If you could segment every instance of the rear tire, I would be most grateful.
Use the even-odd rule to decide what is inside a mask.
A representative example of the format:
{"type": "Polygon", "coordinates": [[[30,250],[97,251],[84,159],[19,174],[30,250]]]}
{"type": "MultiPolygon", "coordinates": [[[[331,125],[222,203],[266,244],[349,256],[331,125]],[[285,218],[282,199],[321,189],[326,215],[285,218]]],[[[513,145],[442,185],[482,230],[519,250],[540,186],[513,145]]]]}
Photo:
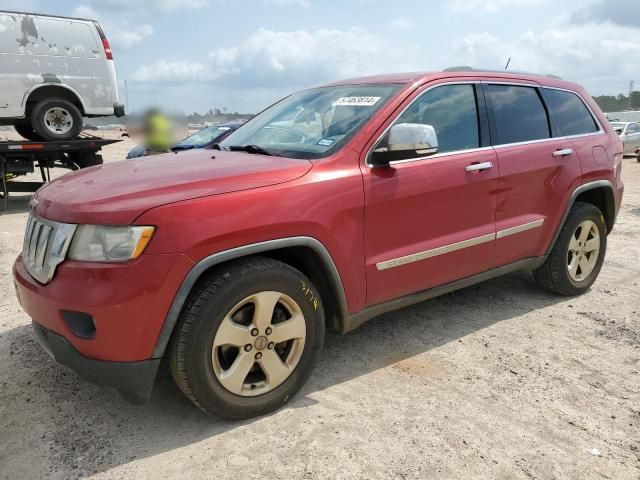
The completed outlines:
{"type": "Polygon", "coordinates": [[[592,204],[576,202],[570,211],[551,252],[544,264],[533,272],[535,280],[543,289],[565,296],[574,296],[584,293],[595,281],[601,269],[605,257],[607,240],[607,226],[601,211],[592,204]]]}
{"type": "Polygon", "coordinates": [[[15,123],[14,128],[18,134],[28,141],[42,141],[42,139],[35,131],[32,126],[28,123],[21,123],[16,125],[15,123]]]}
{"type": "Polygon", "coordinates": [[[81,132],[83,124],[82,115],[79,109],[72,103],[67,100],[60,98],[50,98],[39,101],[31,111],[30,117],[31,125],[35,131],[43,140],[50,141],[63,141],[72,140],[78,137],[81,132]]]}
{"type": "Polygon", "coordinates": [[[259,416],[280,408],[306,383],[319,358],[324,338],[325,323],[323,307],[317,290],[301,272],[279,261],[261,257],[251,257],[229,263],[211,274],[195,288],[184,308],[170,344],[169,357],[172,374],[180,389],[199,407],[206,412],[225,419],[240,419],[259,416]]]}

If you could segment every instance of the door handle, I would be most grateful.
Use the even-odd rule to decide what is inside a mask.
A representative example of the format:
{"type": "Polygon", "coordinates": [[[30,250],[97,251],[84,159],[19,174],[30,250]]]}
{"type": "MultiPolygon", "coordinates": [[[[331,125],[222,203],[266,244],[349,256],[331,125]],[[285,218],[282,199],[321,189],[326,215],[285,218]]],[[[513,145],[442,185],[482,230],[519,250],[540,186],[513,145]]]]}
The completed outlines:
{"type": "Polygon", "coordinates": [[[484,163],[479,163],[471,164],[465,167],[465,170],[468,172],[479,171],[489,169],[493,167],[493,163],[491,162],[482,162],[484,163]]]}
{"type": "Polygon", "coordinates": [[[573,154],[573,149],[567,148],[565,149],[561,149],[557,150],[552,153],[553,157],[562,157],[567,156],[573,154]]]}

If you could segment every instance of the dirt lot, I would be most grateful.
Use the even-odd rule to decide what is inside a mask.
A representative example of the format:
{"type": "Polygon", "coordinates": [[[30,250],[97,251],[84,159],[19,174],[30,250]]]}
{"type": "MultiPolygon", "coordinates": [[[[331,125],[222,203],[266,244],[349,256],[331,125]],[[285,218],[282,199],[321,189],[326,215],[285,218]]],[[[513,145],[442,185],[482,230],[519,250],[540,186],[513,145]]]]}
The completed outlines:
{"type": "MultiPolygon", "coordinates": [[[[27,208],[27,196],[11,201],[10,210],[0,216],[0,478],[154,478],[167,477],[252,479],[331,478],[576,478],[639,479],[640,471],[640,163],[625,158],[623,174],[627,191],[616,228],[609,240],[607,259],[598,281],[587,295],[569,300],[538,291],[529,274],[514,274],[381,317],[348,335],[329,337],[319,366],[306,387],[286,408],[266,417],[243,422],[225,422],[206,416],[183,397],[166,373],[160,375],[149,405],[140,408],[125,403],[115,391],[88,384],[52,362],[31,337],[30,319],[22,312],[14,296],[10,268],[20,249],[27,208]]],[[[107,160],[120,159],[131,143],[106,148],[107,160]]]]}

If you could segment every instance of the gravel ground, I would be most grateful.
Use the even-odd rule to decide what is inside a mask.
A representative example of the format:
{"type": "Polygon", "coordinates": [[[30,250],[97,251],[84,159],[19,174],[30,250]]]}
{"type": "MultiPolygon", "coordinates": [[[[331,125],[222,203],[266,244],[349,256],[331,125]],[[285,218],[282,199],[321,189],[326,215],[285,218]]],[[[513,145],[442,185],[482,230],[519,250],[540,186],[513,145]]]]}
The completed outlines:
{"type": "MultiPolygon", "coordinates": [[[[616,228],[610,237],[607,260],[597,282],[587,294],[567,300],[538,290],[528,273],[513,274],[375,319],[347,336],[329,336],[320,364],[304,390],[287,406],[274,414],[244,422],[227,422],[208,417],[186,400],[166,373],[161,373],[149,404],[140,408],[128,404],[114,391],[82,382],[71,372],[53,363],[32,339],[30,320],[21,310],[14,296],[10,268],[20,249],[27,212],[27,197],[17,197],[0,219],[0,478],[150,478],[167,477],[252,479],[331,478],[514,478],[640,479],[640,213],[640,163],[625,158],[623,174],[627,190],[616,228]]],[[[130,145],[129,141],[105,149],[106,160],[120,159],[130,145]]]]}

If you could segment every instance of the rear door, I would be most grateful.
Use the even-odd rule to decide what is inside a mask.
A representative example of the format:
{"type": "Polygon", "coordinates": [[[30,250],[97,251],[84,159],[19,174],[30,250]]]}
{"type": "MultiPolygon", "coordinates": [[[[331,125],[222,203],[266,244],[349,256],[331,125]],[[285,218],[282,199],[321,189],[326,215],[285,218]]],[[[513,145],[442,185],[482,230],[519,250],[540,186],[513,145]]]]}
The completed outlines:
{"type": "Polygon", "coordinates": [[[494,220],[498,171],[495,165],[496,154],[489,144],[487,119],[481,86],[466,82],[432,86],[414,96],[392,124],[417,123],[432,125],[438,134],[439,152],[432,156],[394,162],[388,167],[362,167],[365,193],[364,236],[367,283],[367,304],[372,305],[449,282],[484,271],[488,268],[492,253],[494,236],[494,220]],[[476,170],[481,163],[485,167],[476,170]]]}
{"type": "Polygon", "coordinates": [[[522,259],[543,255],[548,244],[564,212],[567,196],[579,183],[581,172],[580,163],[570,138],[556,134],[543,99],[543,92],[536,84],[485,83],[485,88],[492,131],[492,137],[500,171],[496,216],[496,247],[492,266],[497,267],[522,259]]]}

